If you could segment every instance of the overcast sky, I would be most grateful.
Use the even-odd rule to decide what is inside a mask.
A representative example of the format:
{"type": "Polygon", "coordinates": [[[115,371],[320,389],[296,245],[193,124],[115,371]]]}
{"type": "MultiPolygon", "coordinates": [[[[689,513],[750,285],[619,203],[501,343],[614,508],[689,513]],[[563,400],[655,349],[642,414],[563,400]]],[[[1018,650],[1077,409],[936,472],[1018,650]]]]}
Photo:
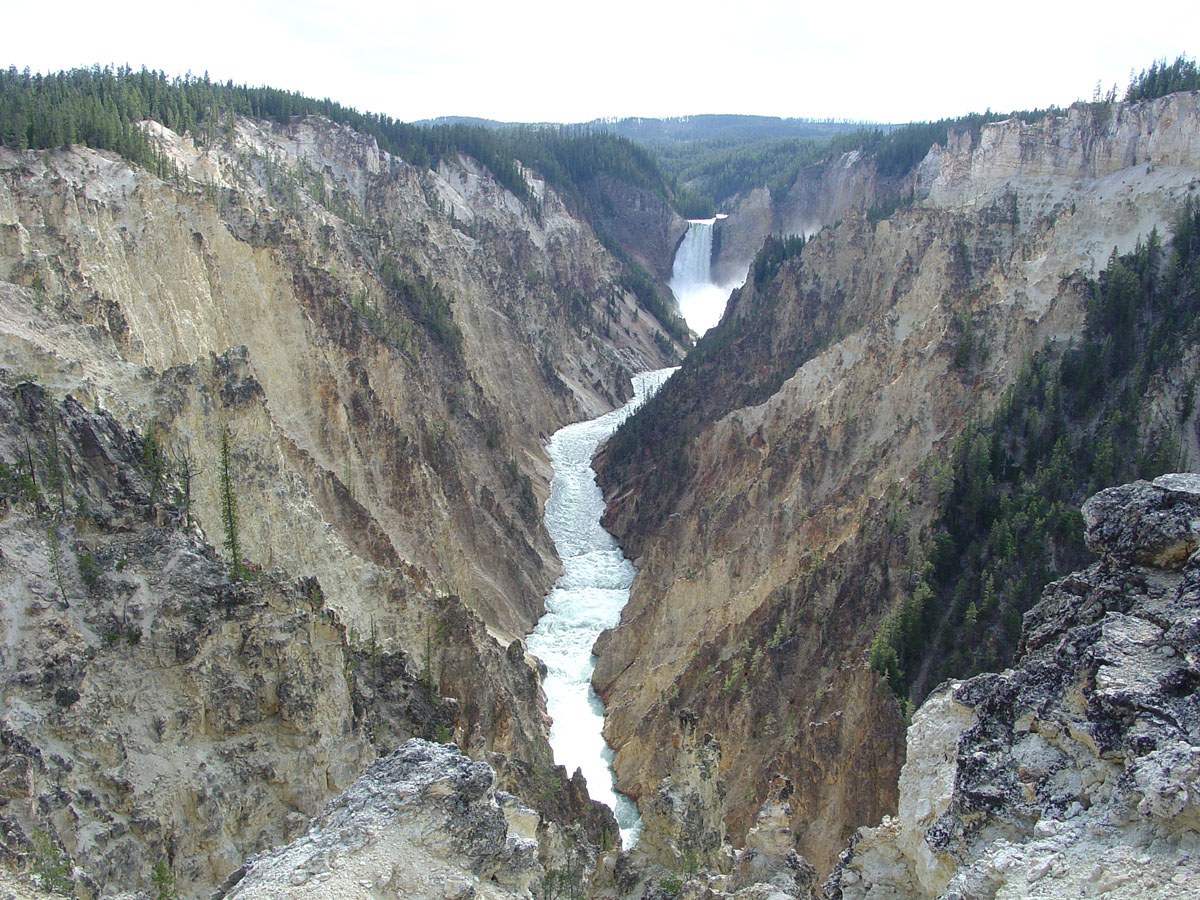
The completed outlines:
{"type": "Polygon", "coordinates": [[[472,0],[369,2],[347,0],[339,10],[330,2],[256,0],[186,3],[17,2],[0,0],[0,63],[43,72],[98,63],[134,66],[289,89],[408,121],[443,115],[470,115],[509,121],[585,121],[602,116],[671,116],[704,113],[737,113],[900,122],[936,118],[989,109],[1004,112],[1091,99],[1097,82],[1124,92],[1132,68],[1140,70],[1157,58],[1196,57],[1200,40],[1200,1],[1160,0],[1154,4],[1012,0],[1004,3],[938,2],[822,2],[610,0],[595,4],[540,0],[503,3],[472,0]]]}

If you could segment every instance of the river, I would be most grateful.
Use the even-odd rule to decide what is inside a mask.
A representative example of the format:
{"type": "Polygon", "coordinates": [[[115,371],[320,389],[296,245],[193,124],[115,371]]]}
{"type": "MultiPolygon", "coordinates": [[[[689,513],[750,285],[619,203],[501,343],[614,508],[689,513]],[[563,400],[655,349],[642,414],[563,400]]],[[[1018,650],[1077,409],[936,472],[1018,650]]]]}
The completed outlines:
{"type": "Polygon", "coordinates": [[[602,736],[603,706],[591,688],[591,676],[596,662],[591,650],[601,631],[616,625],[628,597],[635,570],[614,539],[599,523],[605,503],[590,463],[599,444],[658,389],[674,369],[665,369],[637,375],[633,378],[635,397],[624,406],[590,421],[571,424],[554,433],[547,450],[554,468],[550,497],[545,508],[545,523],[563,565],[563,573],[545,600],[546,612],[528,639],[528,648],[548,666],[543,685],[553,723],[550,738],[556,761],[572,772],[579,767],[587,780],[590,796],[614,808],[625,847],[635,844],[642,825],[634,802],[614,790],[611,768],[612,752],[602,736]]]}
{"type": "MultiPolygon", "coordinates": [[[[615,626],[628,599],[635,571],[614,539],[599,523],[605,506],[590,463],[598,445],[664,383],[674,369],[664,369],[633,376],[635,397],[624,406],[590,421],[565,426],[553,435],[547,449],[554,471],[544,521],[565,570],[545,600],[546,612],[528,638],[528,648],[548,666],[543,685],[552,722],[550,741],[557,761],[571,773],[578,767],[586,778],[590,796],[609,805],[615,811],[625,848],[636,843],[642,825],[637,807],[629,798],[615,791],[611,763],[613,754],[602,735],[604,709],[590,685],[595,663],[592,647],[602,630],[615,626]]],[[[712,284],[711,263],[714,219],[690,221],[689,229],[676,254],[671,285],[683,314],[692,330],[701,335],[719,321],[734,286],[712,284]]]]}

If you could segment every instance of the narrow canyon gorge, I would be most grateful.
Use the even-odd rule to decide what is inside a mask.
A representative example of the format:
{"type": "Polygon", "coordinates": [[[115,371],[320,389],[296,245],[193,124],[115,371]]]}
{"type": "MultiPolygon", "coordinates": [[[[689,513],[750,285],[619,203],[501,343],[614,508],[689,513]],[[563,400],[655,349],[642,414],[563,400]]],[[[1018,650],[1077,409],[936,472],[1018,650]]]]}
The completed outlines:
{"type": "MultiPolygon", "coordinates": [[[[188,130],[140,120],[152,165],[81,142],[39,150],[0,144],[0,888],[17,897],[384,897],[705,900],[1200,896],[1200,610],[1195,603],[1200,517],[1197,331],[1189,324],[1200,275],[1200,93],[1187,91],[951,127],[900,172],[867,144],[729,197],[713,216],[690,217],[651,157],[591,134],[553,137],[594,167],[486,154],[480,137],[413,161],[377,134],[327,115],[256,116],[228,111],[188,130]],[[1107,446],[1078,500],[1025,514],[1055,530],[1037,549],[1035,599],[1018,608],[995,560],[1020,542],[1011,527],[950,518],[951,498],[1018,494],[998,486],[1036,452],[997,423],[1010,414],[1039,436],[1049,418],[1021,397],[1060,398],[1092,368],[1107,372],[1128,440],[1107,446]],[[970,549],[991,565],[978,593],[951,586],[947,548],[967,521],[983,530],[970,549]],[[1159,467],[1125,477],[1120,458],[1159,467]],[[1156,360],[1124,365],[1123,344],[1156,360]]],[[[1057,432],[1039,448],[1064,472],[1070,439],[1057,432]]],[[[1080,428],[1121,418],[1086,406],[1080,428]]]]}

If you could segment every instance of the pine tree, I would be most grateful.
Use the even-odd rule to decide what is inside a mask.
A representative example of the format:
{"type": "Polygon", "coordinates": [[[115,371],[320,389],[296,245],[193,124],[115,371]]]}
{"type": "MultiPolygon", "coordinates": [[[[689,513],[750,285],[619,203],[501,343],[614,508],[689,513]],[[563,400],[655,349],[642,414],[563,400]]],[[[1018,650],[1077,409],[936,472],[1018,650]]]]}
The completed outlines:
{"type": "Polygon", "coordinates": [[[222,429],[220,451],[221,516],[225,537],[224,544],[230,559],[230,576],[235,581],[243,580],[248,574],[242,560],[238,529],[238,519],[236,495],[234,490],[231,469],[230,439],[228,429],[222,429]]]}

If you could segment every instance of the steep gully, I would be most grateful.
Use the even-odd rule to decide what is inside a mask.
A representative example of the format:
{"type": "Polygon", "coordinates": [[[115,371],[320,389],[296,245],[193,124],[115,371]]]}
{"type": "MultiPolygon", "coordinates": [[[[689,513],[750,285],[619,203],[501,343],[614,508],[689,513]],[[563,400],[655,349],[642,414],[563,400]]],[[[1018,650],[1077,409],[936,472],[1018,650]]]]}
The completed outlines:
{"type": "MultiPolygon", "coordinates": [[[[592,797],[614,808],[625,847],[636,843],[643,826],[635,802],[615,789],[611,766],[612,752],[602,734],[604,707],[590,684],[596,661],[591,648],[602,631],[615,626],[628,598],[635,570],[613,537],[600,525],[605,503],[590,462],[598,446],[658,390],[675,369],[670,367],[634,376],[634,397],[623,406],[591,420],[567,425],[554,434],[546,447],[554,470],[544,522],[563,564],[563,573],[545,599],[546,612],[528,638],[528,647],[548,668],[542,682],[553,723],[550,740],[557,762],[571,771],[582,770],[592,797]]],[[[674,259],[671,286],[690,328],[701,334],[719,321],[730,293],[738,284],[713,284],[711,271],[714,219],[691,221],[674,259]]]]}

